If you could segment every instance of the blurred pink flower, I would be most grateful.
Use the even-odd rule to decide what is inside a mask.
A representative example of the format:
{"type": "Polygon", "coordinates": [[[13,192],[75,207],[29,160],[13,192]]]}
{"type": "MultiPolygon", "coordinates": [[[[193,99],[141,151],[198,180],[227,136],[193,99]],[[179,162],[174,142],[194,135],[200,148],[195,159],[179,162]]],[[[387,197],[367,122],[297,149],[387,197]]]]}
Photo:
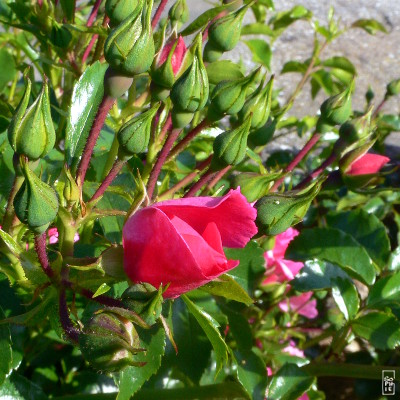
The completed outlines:
{"type": "Polygon", "coordinates": [[[298,296],[293,296],[287,299],[281,301],[278,305],[282,312],[288,312],[290,310],[310,319],[317,317],[318,313],[316,306],[317,303],[315,299],[310,300],[314,292],[309,292],[305,292],[298,296]]]}
{"type": "Polygon", "coordinates": [[[278,282],[281,283],[292,280],[303,266],[303,262],[296,262],[284,259],[284,256],[289,244],[299,233],[298,231],[290,227],[290,228],[275,237],[275,247],[263,254],[266,261],[266,266],[267,270],[266,274],[267,276],[263,283],[264,284],[274,283],[278,282]]]}
{"type": "Polygon", "coordinates": [[[288,345],[284,348],[281,350],[284,352],[289,354],[289,355],[298,357],[303,358],[305,357],[304,352],[296,347],[296,343],[292,340],[290,340],[288,345]]]}
{"type": "MultiPolygon", "coordinates": [[[[54,244],[58,242],[58,238],[59,234],[57,228],[53,227],[55,228],[50,228],[48,231],[49,244],[54,244]]],[[[80,238],[78,233],[76,233],[74,237],[74,242],[75,242],[79,241],[79,237],[80,238]]]]}

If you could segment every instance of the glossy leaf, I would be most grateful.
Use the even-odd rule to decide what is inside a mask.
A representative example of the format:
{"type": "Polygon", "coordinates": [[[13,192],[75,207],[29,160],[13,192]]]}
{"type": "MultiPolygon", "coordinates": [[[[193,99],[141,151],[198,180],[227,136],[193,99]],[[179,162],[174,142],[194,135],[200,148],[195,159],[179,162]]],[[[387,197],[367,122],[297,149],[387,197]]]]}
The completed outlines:
{"type": "Polygon", "coordinates": [[[146,349],[146,352],[140,353],[135,357],[135,361],[147,363],[141,367],[136,367],[130,366],[126,368],[120,373],[118,385],[119,389],[117,400],[129,400],[142,386],[159,368],[161,364],[161,360],[165,350],[165,332],[163,328],[156,324],[151,330],[145,330],[138,327],[137,329],[140,339],[140,347],[146,349]]]}
{"type": "Polygon", "coordinates": [[[217,375],[222,368],[227,362],[228,360],[228,348],[220,333],[218,329],[219,325],[217,321],[199,307],[194,303],[185,295],[182,296],[182,298],[188,308],[189,311],[195,318],[204,331],[212,345],[215,352],[217,365],[216,366],[216,373],[217,375]]]}
{"type": "Polygon", "coordinates": [[[391,254],[389,259],[388,266],[388,270],[391,271],[396,271],[400,269],[400,247],[397,247],[391,254]]]}
{"type": "Polygon", "coordinates": [[[338,307],[343,314],[346,320],[350,320],[355,317],[359,309],[360,301],[357,290],[355,286],[351,280],[339,277],[333,279],[332,295],[338,307]]]}
{"type": "Polygon", "coordinates": [[[349,234],[360,244],[365,248],[370,256],[381,268],[385,266],[388,260],[390,253],[390,244],[384,224],[372,213],[367,213],[364,209],[351,210],[353,211],[334,213],[327,214],[327,222],[329,227],[336,228],[341,230],[349,234]]]}
{"type": "Polygon", "coordinates": [[[239,381],[245,389],[252,400],[263,400],[265,397],[265,392],[268,380],[267,376],[265,363],[259,355],[253,350],[249,350],[245,351],[236,351],[234,352],[237,368],[236,373],[239,381]]]}
{"type": "MultiPolygon", "coordinates": [[[[6,377],[11,369],[12,361],[11,336],[9,326],[8,324],[0,325],[0,355],[1,353],[0,360],[0,388],[3,383],[6,377]]],[[[4,312],[0,306],[0,321],[5,318],[4,312]]]]}
{"type": "Polygon", "coordinates": [[[269,22],[269,24],[272,24],[274,30],[281,32],[297,20],[302,19],[310,19],[312,15],[310,11],[303,6],[297,5],[290,10],[277,13],[269,22]]]}
{"type": "Polygon", "coordinates": [[[400,345],[400,322],[392,315],[381,312],[371,312],[353,321],[352,326],[352,331],[357,335],[367,340],[375,347],[382,350],[393,349],[400,345]]]}
{"type": "Polygon", "coordinates": [[[358,244],[356,240],[348,234],[337,229],[329,228],[315,228],[303,230],[291,243],[286,254],[289,259],[297,260],[301,261],[314,258],[327,261],[336,264],[346,271],[351,276],[368,285],[374,284],[375,278],[375,272],[372,261],[364,248],[358,244]]]}
{"type": "Polygon", "coordinates": [[[222,60],[220,61],[216,61],[208,64],[206,67],[207,74],[209,79],[209,83],[215,85],[219,83],[224,80],[233,80],[243,78],[243,74],[240,67],[236,64],[231,61],[227,60],[222,60]]]}
{"type": "Polygon", "coordinates": [[[14,372],[10,377],[9,376],[1,386],[0,384],[0,399],[21,400],[46,400],[48,397],[44,393],[40,387],[22,376],[14,372]]]}
{"type": "Polygon", "coordinates": [[[389,306],[400,306],[400,272],[397,272],[392,275],[387,276],[377,281],[371,289],[367,299],[367,305],[372,308],[383,308],[389,306]]]}
{"type": "Polygon", "coordinates": [[[353,75],[357,72],[356,71],[355,67],[349,59],[345,57],[336,56],[331,58],[330,58],[323,61],[322,64],[323,66],[333,68],[340,69],[350,73],[353,75]]]}
{"type": "Polygon", "coordinates": [[[301,73],[305,73],[308,67],[306,63],[304,63],[296,61],[290,61],[285,63],[281,71],[282,75],[284,73],[290,73],[294,72],[301,73]]]}
{"type": "Polygon", "coordinates": [[[270,69],[271,60],[272,54],[271,49],[268,43],[261,39],[251,39],[244,42],[249,48],[253,56],[253,60],[255,63],[259,63],[266,67],[269,71],[270,69]]]}
{"type": "Polygon", "coordinates": [[[14,79],[14,77],[17,72],[17,71],[14,59],[12,55],[5,49],[7,48],[1,48],[0,51],[0,64],[2,67],[0,77],[0,93],[8,83],[9,82],[14,79]]]}
{"type": "Polygon", "coordinates": [[[247,35],[254,35],[252,34],[261,35],[263,34],[272,37],[276,35],[275,34],[273,30],[266,24],[258,22],[250,24],[244,25],[241,30],[241,34],[242,36],[247,35]]]}
{"type": "Polygon", "coordinates": [[[302,370],[295,364],[285,364],[273,377],[269,385],[267,398],[270,400],[296,400],[311,387],[315,379],[302,370]]]}
{"type": "Polygon", "coordinates": [[[82,152],[95,116],[104,94],[104,75],[107,68],[107,64],[101,64],[97,62],[87,68],[76,84],[73,91],[66,129],[65,150],[66,160],[67,164],[74,170],[76,167],[82,152]]]}
{"type": "Polygon", "coordinates": [[[360,19],[352,23],[351,27],[354,28],[360,28],[364,30],[368,33],[372,35],[373,35],[378,31],[385,32],[383,33],[388,33],[385,27],[381,23],[374,19],[360,19]]]}

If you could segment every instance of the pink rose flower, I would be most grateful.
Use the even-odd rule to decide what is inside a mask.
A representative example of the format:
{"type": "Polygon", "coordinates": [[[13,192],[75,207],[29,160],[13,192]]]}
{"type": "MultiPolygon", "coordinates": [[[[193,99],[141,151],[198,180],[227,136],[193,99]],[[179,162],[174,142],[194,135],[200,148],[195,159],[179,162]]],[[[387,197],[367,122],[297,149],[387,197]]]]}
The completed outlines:
{"type": "Polygon", "coordinates": [[[255,223],[256,211],[237,188],[221,198],[203,197],[186,198],[164,201],[142,209],[137,212],[128,220],[123,229],[124,264],[125,272],[133,282],[147,282],[156,287],[170,285],[163,296],[173,298],[207,283],[238,265],[238,261],[226,259],[222,246],[237,248],[244,247],[257,232],[255,223]]]}
{"type": "Polygon", "coordinates": [[[290,340],[288,345],[284,348],[283,347],[282,351],[292,356],[303,358],[305,357],[304,352],[296,347],[296,343],[292,340],[290,340]]]}
{"type": "Polygon", "coordinates": [[[280,302],[278,306],[282,311],[287,313],[290,310],[310,319],[317,318],[318,312],[316,307],[317,303],[315,299],[309,300],[313,294],[313,292],[309,292],[305,292],[298,296],[293,296],[280,302]]]}
{"type": "MultiPolygon", "coordinates": [[[[54,244],[58,242],[58,238],[59,234],[57,228],[53,227],[55,228],[51,228],[48,230],[48,234],[49,244],[54,244]]],[[[79,241],[79,237],[80,238],[78,233],[76,233],[74,237],[74,242],[75,242],[79,241]]]]}
{"type": "Polygon", "coordinates": [[[376,154],[366,153],[351,163],[348,170],[346,171],[346,175],[353,175],[351,176],[362,175],[373,174],[378,173],[381,168],[391,160],[388,157],[376,154]]]}
{"type": "Polygon", "coordinates": [[[266,266],[267,270],[266,274],[267,276],[263,283],[264,284],[274,283],[278,282],[281,283],[292,280],[303,266],[303,262],[296,262],[284,259],[284,256],[289,244],[299,233],[297,230],[290,227],[284,232],[275,237],[275,245],[273,249],[266,252],[264,255],[266,262],[266,266]]]}
{"type": "MultiPolygon", "coordinates": [[[[185,54],[187,50],[183,37],[179,36],[174,52],[171,59],[171,63],[173,72],[175,76],[176,76],[181,67],[185,54]]],[[[164,47],[161,52],[160,56],[157,63],[158,67],[164,64],[176,42],[176,40],[170,40],[164,47]]]]}

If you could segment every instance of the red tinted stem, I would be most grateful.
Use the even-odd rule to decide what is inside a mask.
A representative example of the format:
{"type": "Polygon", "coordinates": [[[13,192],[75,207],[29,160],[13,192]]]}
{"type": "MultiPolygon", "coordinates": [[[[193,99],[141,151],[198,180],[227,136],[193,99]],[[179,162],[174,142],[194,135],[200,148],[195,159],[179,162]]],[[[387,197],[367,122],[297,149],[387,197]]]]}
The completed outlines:
{"type": "Polygon", "coordinates": [[[51,268],[48,258],[46,248],[46,233],[42,233],[42,234],[36,236],[35,239],[35,248],[38,258],[40,264],[42,268],[46,275],[50,278],[52,278],[54,274],[53,270],[51,268]]]}
{"type": "Polygon", "coordinates": [[[152,24],[152,29],[154,29],[156,27],[167,4],[168,0],[161,0],[161,1],[153,17],[152,24]]]}

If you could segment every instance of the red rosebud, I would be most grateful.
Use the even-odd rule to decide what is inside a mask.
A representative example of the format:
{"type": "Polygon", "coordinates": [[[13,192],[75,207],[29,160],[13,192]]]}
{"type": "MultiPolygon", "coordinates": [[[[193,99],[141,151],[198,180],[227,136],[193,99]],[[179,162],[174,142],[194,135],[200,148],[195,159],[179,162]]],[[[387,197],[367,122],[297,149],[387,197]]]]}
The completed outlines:
{"type": "Polygon", "coordinates": [[[381,168],[391,160],[388,157],[370,153],[366,153],[351,163],[348,170],[346,171],[346,175],[352,175],[350,176],[373,174],[378,173],[381,168]]]}
{"type": "Polygon", "coordinates": [[[181,35],[177,40],[170,40],[164,47],[161,52],[158,62],[158,67],[165,63],[172,49],[173,51],[171,60],[172,69],[175,76],[176,76],[182,64],[183,59],[187,50],[185,43],[181,35]],[[174,51],[173,47],[175,47],[174,51]],[[176,47],[175,45],[176,42],[176,47]]]}
{"type": "Polygon", "coordinates": [[[173,298],[205,284],[238,265],[238,261],[228,260],[225,255],[222,246],[237,248],[244,247],[257,232],[255,223],[256,211],[247,201],[237,188],[221,198],[203,197],[187,198],[164,201],[140,210],[129,219],[123,229],[124,263],[125,272],[133,282],[144,282],[149,283],[156,287],[169,284],[168,288],[162,297],[173,298]]]}

